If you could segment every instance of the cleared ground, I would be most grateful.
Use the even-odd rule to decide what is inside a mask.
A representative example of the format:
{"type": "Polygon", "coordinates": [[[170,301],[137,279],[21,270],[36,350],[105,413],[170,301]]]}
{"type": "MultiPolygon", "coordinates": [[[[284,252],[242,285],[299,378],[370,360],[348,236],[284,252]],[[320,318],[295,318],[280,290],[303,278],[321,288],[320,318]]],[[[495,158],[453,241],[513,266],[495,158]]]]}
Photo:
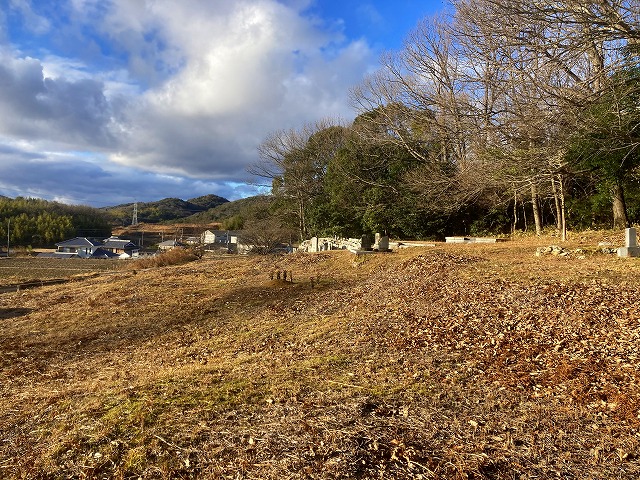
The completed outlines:
{"type": "MultiPolygon", "coordinates": [[[[558,242],[550,238],[491,245],[448,245],[357,257],[347,251],[274,257],[205,259],[184,265],[101,275],[64,284],[0,295],[0,432],[0,477],[5,478],[544,478],[640,478],[640,260],[597,254],[596,241],[608,239],[596,233],[575,237],[567,247],[584,249],[564,257],[534,255],[537,246],[558,242]],[[293,272],[293,283],[271,279],[272,272],[293,272]]],[[[608,238],[620,245],[621,234],[608,238]]]]}
{"type": "Polygon", "coordinates": [[[95,272],[103,272],[120,268],[117,261],[113,260],[69,259],[60,259],[25,257],[12,257],[8,258],[0,258],[0,287],[20,283],[24,283],[39,280],[46,280],[70,277],[74,275],[80,275],[95,272]]]}

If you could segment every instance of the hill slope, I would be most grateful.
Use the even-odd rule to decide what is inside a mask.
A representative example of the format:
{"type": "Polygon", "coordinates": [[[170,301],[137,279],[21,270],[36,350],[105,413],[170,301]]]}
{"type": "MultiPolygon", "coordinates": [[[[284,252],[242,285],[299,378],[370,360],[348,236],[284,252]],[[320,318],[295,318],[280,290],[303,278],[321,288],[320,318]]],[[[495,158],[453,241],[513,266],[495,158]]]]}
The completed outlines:
{"type": "Polygon", "coordinates": [[[226,202],[203,212],[196,213],[189,217],[184,219],[185,222],[198,223],[203,223],[220,222],[233,217],[238,216],[245,218],[251,217],[251,213],[254,208],[263,204],[269,198],[265,196],[253,196],[237,200],[226,202]]]}
{"type": "MultiPolygon", "coordinates": [[[[164,221],[173,221],[186,218],[198,212],[202,212],[228,202],[225,198],[214,195],[207,195],[185,201],[177,198],[167,198],[154,202],[138,202],[137,206],[138,210],[138,221],[148,223],[156,223],[164,221]]],[[[103,208],[115,221],[121,222],[127,224],[131,222],[133,211],[133,203],[103,208]]]]}
{"type": "Polygon", "coordinates": [[[640,263],[603,255],[535,258],[535,242],[494,245],[452,245],[359,257],[346,252],[268,257],[227,257],[201,260],[187,265],[101,276],[68,284],[0,295],[2,392],[0,399],[0,466],[4,478],[316,478],[638,478],[640,472],[639,403],[640,263]],[[275,270],[293,272],[293,283],[269,279],[275,270]]]}

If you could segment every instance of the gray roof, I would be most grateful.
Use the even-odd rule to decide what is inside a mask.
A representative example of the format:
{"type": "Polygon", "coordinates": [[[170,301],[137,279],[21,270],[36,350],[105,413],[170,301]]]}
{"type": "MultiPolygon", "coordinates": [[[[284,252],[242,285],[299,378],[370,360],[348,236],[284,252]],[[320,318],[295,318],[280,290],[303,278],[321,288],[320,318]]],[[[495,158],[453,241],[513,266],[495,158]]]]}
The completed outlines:
{"type": "Polygon", "coordinates": [[[106,250],[102,248],[97,248],[93,253],[91,257],[92,258],[115,258],[119,257],[119,254],[106,250]]]}
{"type": "Polygon", "coordinates": [[[56,246],[61,247],[93,247],[98,246],[103,244],[96,240],[91,240],[85,237],[75,237],[75,238],[58,243],[55,244],[56,246]]]}
{"type": "Polygon", "coordinates": [[[167,240],[160,243],[159,246],[181,246],[184,245],[180,242],[176,240],[167,240]]]}
{"type": "Polygon", "coordinates": [[[135,249],[139,247],[131,241],[126,239],[120,239],[117,237],[110,237],[104,241],[103,248],[130,249],[135,249]]]}

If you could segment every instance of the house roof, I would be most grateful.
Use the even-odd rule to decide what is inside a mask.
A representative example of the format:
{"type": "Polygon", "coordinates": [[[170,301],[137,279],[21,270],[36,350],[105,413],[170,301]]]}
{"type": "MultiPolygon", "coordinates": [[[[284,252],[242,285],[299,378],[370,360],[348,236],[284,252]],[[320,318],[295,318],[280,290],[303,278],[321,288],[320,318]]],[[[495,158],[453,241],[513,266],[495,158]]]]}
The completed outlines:
{"type": "Polygon", "coordinates": [[[85,237],[75,237],[75,238],[58,243],[55,244],[56,246],[61,247],[93,247],[101,245],[101,242],[94,240],[89,239],[85,237]]]}
{"type": "Polygon", "coordinates": [[[63,259],[76,258],[80,258],[78,254],[77,253],[59,252],[42,252],[37,255],[38,258],[54,258],[63,259]]]}
{"type": "Polygon", "coordinates": [[[101,245],[105,248],[130,249],[135,249],[139,247],[131,241],[126,239],[121,239],[117,237],[111,237],[103,241],[105,242],[101,245]]]}
{"type": "Polygon", "coordinates": [[[121,255],[116,253],[115,253],[100,247],[95,250],[91,256],[91,258],[117,258],[121,255]]]}
{"type": "Polygon", "coordinates": [[[236,231],[228,230],[207,230],[203,233],[207,234],[206,233],[218,235],[235,235],[239,232],[236,231]]]}
{"type": "Polygon", "coordinates": [[[176,240],[168,240],[163,242],[162,242],[158,245],[161,246],[180,246],[184,245],[176,240]]]}

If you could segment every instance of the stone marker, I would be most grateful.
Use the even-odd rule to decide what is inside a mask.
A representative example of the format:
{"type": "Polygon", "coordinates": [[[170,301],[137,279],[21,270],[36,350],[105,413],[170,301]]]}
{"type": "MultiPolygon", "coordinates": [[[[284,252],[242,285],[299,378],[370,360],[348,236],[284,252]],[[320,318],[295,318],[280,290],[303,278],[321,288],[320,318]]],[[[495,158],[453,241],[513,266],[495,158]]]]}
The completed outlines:
{"type": "Polygon", "coordinates": [[[362,235],[361,240],[361,249],[367,251],[371,250],[372,246],[371,241],[368,235],[362,235]]]}
{"type": "Polygon", "coordinates": [[[377,242],[378,246],[378,250],[382,252],[385,252],[389,250],[389,237],[387,236],[381,236],[378,240],[377,242]]]}
{"type": "Polygon", "coordinates": [[[618,249],[618,257],[640,257],[640,247],[638,247],[636,229],[634,228],[627,228],[625,231],[625,246],[618,249]]]}
{"type": "Polygon", "coordinates": [[[312,237],[311,240],[310,252],[317,252],[319,251],[318,244],[318,237],[312,237]]]}

